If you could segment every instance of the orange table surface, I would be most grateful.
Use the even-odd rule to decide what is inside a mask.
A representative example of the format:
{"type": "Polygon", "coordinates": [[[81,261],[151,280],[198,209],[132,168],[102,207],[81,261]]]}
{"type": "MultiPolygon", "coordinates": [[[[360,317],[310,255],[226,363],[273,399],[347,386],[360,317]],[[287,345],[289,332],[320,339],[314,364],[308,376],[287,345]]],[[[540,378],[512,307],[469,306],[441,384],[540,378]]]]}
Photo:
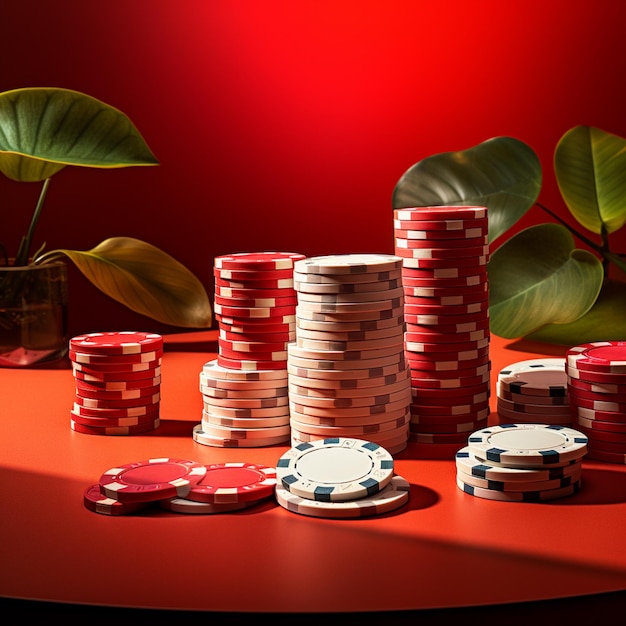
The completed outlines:
{"type": "MultiPolygon", "coordinates": [[[[204,363],[216,355],[215,331],[167,336],[162,368],[161,427],[145,436],[92,436],[71,431],[69,413],[75,390],[70,366],[32,369],[0,369],[0,597],[107,606],[235,612],[319,612],[396,611],[479,606],[579,596],[626,589],[626,466],[584,459],[582,488],[576,495],[542,503],[514,503],[485,500],[463,493],[456,487],[454,453],[437,447],[411,444],[395,457],[395,471],[411,482],[410,503],[392,514],[355,520],[320,519],[291,513],[271,500],[246,510],[218,515],[187,515],[158,510],[130,516],[105,516],[86,510],[82,491],[97,481],[104,470],[129,462],[156,457],[188,458],[202,462],[245,461],[274,465],[289,445],[259,448],[220,448],[195,443],[190,432],[201,419],[202,404],[198,375],[204,363]]],[[[492,416],[496,420],[494,379],[501,368],[521,360],[565,355],[565,348],[539,344],[528,345],[492,337],[492,416]]]]}

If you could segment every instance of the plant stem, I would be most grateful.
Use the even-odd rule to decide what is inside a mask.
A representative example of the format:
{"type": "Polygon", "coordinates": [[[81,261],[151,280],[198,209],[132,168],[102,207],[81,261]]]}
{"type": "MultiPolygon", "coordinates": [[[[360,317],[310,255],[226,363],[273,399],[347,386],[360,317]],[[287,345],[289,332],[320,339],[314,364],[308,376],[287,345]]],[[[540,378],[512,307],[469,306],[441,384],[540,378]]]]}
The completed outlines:
{"type": "Polygon", "coordinates": [[[544,211],[570,231],[573,235],[600,254],[604,259],[605,253],[609,253],[608,243],[603,237],[603,245],[599,245],[577,231],[561,218],[539,202],[535,202],[537,206],[544,211]]]}
{"type": "Polygon", "coordinates": [[[33,214],[26,236],[22,238],[15,262],[15,266],[27,266],[34,233],[37,224],[43,207],[43,204],[51,178],[46,178],[43,184],[34,213],[33,214]]]}

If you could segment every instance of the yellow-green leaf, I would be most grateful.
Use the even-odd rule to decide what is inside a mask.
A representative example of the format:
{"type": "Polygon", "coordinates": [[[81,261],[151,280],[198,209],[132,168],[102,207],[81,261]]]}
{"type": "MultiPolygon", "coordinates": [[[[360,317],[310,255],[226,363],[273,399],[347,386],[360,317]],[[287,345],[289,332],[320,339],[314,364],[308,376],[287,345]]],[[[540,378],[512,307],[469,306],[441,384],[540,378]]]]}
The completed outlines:
{"type": "Polygon", "coordinates": [[[510,137],[495,137],[463,151],[441,153],[427,157],[410,167],[401,177],[393,190],[392,201],[393,208],[419,207],[435,205],[474,205],[487,207],[489,219],[489,241],[493,242],[521,218],[536,201],[542,185],[542,171],[538,156],[526,143],[510,137]]]}
{"type": "Polygon", "coordinates": [[[600,234],[604,229],[609,234],[619,229],[626,224],[626,139],[589,126],[577,126],[565,133],[556,146],[554,160],[555,175],[563,198],[569,209],[578,222],[593,233],[600,234]]]}
{"type": "Polygon", "coordinates": [[[23,88],[0,93],[0,171],[13,180],[27,182],[37,182],[48,178],[67,165],[101,168],[113,168],[144,165],[157,165],[158,161],[131,120],[119,110],[97,99],[77,91],[59,88],[23,88]]]}
{"type": "Polygon", "coordinates": [[[83,251],[61,249],[48,252],[34,261],[39,263],[58,258],[63,255],[69,258],[90,281],[103,292],[132,310],[166,324],[182,327],[205,328],[212,326],[212,309],[206,290],[198,278],[179,262],[157,247],[137,239],[126,237],[117,237],[107,239],[91,250],[83,251]]]}
{"type": "Polygon", "coordinates": [[[558,224],[548,223],[530,227],[518,233],[493,252],[488,266],[490,313],[490,327],[493,334],[506,338],[517,338],[525,336],[547,324],[566,324],[577,320],[593,306],[601,289],[604,275],[601,261],[587,250],[575,249],[573,237],[567,229],[558,224]]]}
{"type": "Polygon", "coordinates": [[[574,346],[597,341],[626,341],[626,283],[614,280],[610,280],[605,283],[595,304],[585,315],[572,323],[560,325],[552,324],[547,325],[526,337],[531,340],[570,346],[574,346]]]}

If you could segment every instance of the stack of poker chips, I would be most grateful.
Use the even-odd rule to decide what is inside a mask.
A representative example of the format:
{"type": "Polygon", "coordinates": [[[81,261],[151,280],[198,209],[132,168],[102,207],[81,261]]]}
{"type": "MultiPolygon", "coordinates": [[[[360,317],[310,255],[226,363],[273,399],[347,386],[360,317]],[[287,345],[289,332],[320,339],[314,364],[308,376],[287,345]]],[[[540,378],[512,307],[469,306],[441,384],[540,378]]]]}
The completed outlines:
{"type": "Polygon", "coordinates": [[[626,341],[597,341],[569,348],[566,355],[567,382],[573,426],[583,431],[589,440],[589,458],[610,463],[626,464],[626,341]]]}
{"type": "Polygon", "coordinates": [[[497,380],[497,410],[499,423],[526,422],[535,422],[571,426],[572,421],[569,403],[567,379],[565,368],[565,358],[545,358],[543,359],[532,359],[516,362],[500,370],[497,380]]]}
{"type": "Polygon", "coordinates": [[[128,463],[111,468],[102,473],[97,483],[90,485],[83,493],[83,502],[86,508],[97,513],[114,516],[148,512],[150,507],[186,514],[211,514],[228,513],[250,507],[272,498],[277,481],[275,468],[259,464],[236,462],[204,464],[192,460],[163,457],[128,463]]]}
{"type": "Polygon", "coordinates": [[[487,263],[489,254],[487,209],[483,207],[463,206],[433,206],[394,210],[394,237],[395,253],[403,259],[402,279],[405,297],[406,353],[411,372],[412,390],[410,441],[425,444],[460,444],[466,439],[466,433],[487,425],[489,413],[490,367],[487,263]]]}
{"type": "Polygon", "coordinates": [[[276,465],[277,479],[275,493],[278,504],[291,512],[315,517],[345,519],[368,517],[390,512],[400,508],[408,502],[410,497],[410,484],[406,479],[394,473],[394,459],[389,451],[373,442],[359,438],[338,437],[317,440],[294,446],[281,456],[276,465]]]}
{"type": "Polygon", "coordinates": [[[293,262],[306,258],[303,254],[287,252],[259,252],[255,253],[240,253],[216,257],[214,262],[215,290],[214,312],[218,323],[218,351],[217,358],[205,364],[200,373],[200,390],[203,400],[202,422],[193,428],[193,438],[197,443],[219,447],[260,447],[288,442],[290,437],[287,379],[287,345],[295,336],[295,320],[296,296],[293,284],[293,262]]]}
{"type": "Polygon", "coordinates": [[[456,480],[458,488],[465,493],[484,499],[513,502],[538,502],[573,495],[581,488],[582,462],[588,451],[588,440],[584,433],[571,427],[547,424],[520,423],[492,426],[477,431],[468,436],[467,445],[456,452],[456,480]]]}
{"type": "Polygon", "coordinates": [[[348,254],[315,257],[295,262],[294,268],[294,285],[298,300],[296,311],[296,340],[288,345],[288,377],[292,445],[334,437],[363,437],[384,447],[394,454],[406,449],[408,439],[410,386],[404,351],[403,291],[401,282],[402,258],[392,255],[370,254],[348,254]]]}
{"type": "Polygon", "coordinates": [[[119,332],[103,332],[79,335],[69,339],[69,356],[71,360],[76,392],[71,415],[70,426],[74,431],[86,434],[107,435],[134,435],[154,430],[160,425],[159,410],[160,406],[161,362],[163,350],[163,338],[158,334],[146,332],[123,331],[119,332]]]}

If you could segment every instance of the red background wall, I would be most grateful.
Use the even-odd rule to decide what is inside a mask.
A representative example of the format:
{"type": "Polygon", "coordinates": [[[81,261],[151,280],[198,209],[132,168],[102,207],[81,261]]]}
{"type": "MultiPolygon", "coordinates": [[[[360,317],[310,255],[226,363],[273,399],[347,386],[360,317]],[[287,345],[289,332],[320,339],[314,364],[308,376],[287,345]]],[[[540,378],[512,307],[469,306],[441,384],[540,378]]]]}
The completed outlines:
{"type": "MultiPolygon", "coordinates": [[[[50,248],[90,249],[108,236],[135,236],[157,245],[181,261],[203,281],[211,298],[213,257],[224,253],[280,249],[312,255],[393,251],[391,193],[400,175],[415,162],[437,152],[465,149],[494,136],[509,135],[525,141],[537,151],[545,170],[541,202],[565,216],[552,171],[552,154],[559,137],[574,125],[589,124],[626,138],[623,32],[626,4],[616,0],[438,1],[414,0],[109,0],[105,2],[20,0],[0,7],[3,35],[0,41],[0,91],[29,86],[52,86],[79,89],[128,113],[161,162],[158,167],[100,171],[68,167],[53,179],[35,241],[50,248]]],[[[70,267],[70,333],[127,328],[165,332],[173,330],[131,312],[104,296],[70,267]]],[[[40,187],[1,179],[0,184],[0,238],[12,253],[29,222],[40,187]]],[[[535,208],[521,222],[519,227],[547,219],[535,208]]]]}

